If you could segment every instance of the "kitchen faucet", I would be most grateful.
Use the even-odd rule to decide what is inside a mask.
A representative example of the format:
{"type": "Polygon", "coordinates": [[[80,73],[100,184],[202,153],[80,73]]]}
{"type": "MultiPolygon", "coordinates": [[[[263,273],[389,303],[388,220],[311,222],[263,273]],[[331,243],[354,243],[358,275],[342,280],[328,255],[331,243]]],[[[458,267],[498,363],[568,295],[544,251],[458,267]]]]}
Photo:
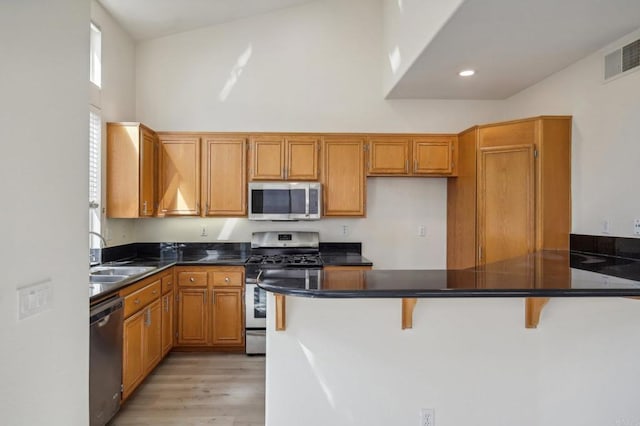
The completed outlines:
{"type": "Polygon", "coordinates": [[[102,248],[107,247],[107,245],[108,245],[106,240],[100,233],[93,231],[89,231],[89,234],[92,235],[99,237],[102,243],[102,248]]]}
{"type": "MultiPolygon", "coordinates": [[[[93,249],[90,249],[89,257],[89,261],[90,265],[95,265],[101,263],[101,259],[102,255],[101,251],[94,252],[93,249]]],[[[107,243],[105,238],[99,233],[94,231],[89,231],[89,234],[92,235],[99,237],[101,241],[101,248],[107,247],[107,243]]]]}

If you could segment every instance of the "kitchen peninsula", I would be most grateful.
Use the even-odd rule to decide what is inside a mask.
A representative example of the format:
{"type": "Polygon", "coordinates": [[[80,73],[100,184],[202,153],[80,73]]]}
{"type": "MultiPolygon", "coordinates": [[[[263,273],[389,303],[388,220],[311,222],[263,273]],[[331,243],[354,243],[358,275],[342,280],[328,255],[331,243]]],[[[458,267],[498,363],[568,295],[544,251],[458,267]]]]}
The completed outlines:
{"type": "Polygon", "coordinates": [[[421,408],[434,409],[439,426],[471,424],[480,412],[490,424],[546,425],[575,424],[613,424],[634,414],[635,405],[624,395],[616,403],[606,386],[622,374],[640,378],[640,369],[631,361],[639,355],[625,353],[625,342],[633,335],[636,340],[640,307],[632,297],[640,297],[640,261],[568,251],[541,251],[525,256],[465,270],[401,271],[362,271],[357,278],[328,270],[315,275],[287,272],[263,276],[258,285],[269,292],[267,328],[267,425],[416,424],[421,408]],[[604,413],[600,419],[582,419],[575,411],[582,402],[605,398],[621,411],[604,413]],[[602,382],[600,387],[582,387],[580,383],[587,380],[602,382]],[[533,329],[547,300],[539,328],[533,329]],[[604,361],[615,359],[620,365],[616,367],[604,361]]]}

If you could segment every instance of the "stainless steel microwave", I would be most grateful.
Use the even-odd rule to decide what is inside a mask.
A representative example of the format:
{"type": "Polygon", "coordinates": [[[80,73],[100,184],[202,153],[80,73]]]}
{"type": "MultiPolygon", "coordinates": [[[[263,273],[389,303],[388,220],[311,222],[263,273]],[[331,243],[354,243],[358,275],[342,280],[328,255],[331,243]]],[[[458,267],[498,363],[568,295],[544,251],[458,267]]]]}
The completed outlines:
{"type": "Polygon", "coordinates": [[[249,212],[248,216],[250,220],[318,220],[321,216],[321,184],[316,182],[250,182],[249,187],[249,212]]]}

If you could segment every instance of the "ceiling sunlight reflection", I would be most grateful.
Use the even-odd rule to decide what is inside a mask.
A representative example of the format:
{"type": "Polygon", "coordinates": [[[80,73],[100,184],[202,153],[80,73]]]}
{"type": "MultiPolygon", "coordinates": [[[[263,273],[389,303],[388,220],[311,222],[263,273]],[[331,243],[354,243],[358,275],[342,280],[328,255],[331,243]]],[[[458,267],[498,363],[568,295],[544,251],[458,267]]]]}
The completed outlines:
{"type": "Polygon", "coordinates": [[[397,71],[401,63],[401,57],[400,50],[398,45],[396,45],[394,49],[390,54],[389,52],[389,60],[391,67],[393,73],[395,74],[397,71]]]}
{"type": "Polygon", "coordinates": [[[224,102],[227,98],[231,91],[237,82],[244,68],[248,62],[252,54],[252,44],[249,44],[246,50],[239,56],[237,61],[231,70],[229,77],[226,82],[219,94],[219,101],[224,102]]]}

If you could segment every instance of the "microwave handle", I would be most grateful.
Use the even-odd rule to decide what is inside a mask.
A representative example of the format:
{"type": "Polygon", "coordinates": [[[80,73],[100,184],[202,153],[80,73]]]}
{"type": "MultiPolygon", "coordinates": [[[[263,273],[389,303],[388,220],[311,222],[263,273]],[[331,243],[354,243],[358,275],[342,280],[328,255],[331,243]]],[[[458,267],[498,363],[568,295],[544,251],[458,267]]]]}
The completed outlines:
{"type": "Polygon", "coordinates": [[[310,188],[308,184],[305,189],[305,213],[306,217],[309,217],[309,210],[310,188]]]}

